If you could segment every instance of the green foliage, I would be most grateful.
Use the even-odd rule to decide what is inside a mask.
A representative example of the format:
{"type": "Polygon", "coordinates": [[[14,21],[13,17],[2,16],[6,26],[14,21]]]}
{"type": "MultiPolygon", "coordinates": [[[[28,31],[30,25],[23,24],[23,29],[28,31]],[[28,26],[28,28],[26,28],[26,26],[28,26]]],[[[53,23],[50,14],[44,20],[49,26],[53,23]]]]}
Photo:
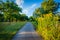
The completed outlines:
{"type": "Polygon", "coordinates": [[[29,20],[28,16],[25,15],[27,14],[21,14],[21,18],[19,18],[23,21],[24,21],[27,20],[25,21],[29,20]]]}
{"type": "Polygon", "coordinates": [[[17,20],[17,17],[15,17],[15,16],[18,16],[19,12],[21,12],[21,8],[18,7],[17,4],[14,3],[14,2],[10,2],[8,1],[4,3],[4,5],[3,6],[5,6],[5,9],[3,11],[4,12],[4,17],[5,19],[8,19],[4,21],[10,21],[12,19],[12,14],[14,14],[15,16],[13,16],[17,20]],[[6,11],[7,10],[7,11],[6,11]]]}
{"type": "Polygon", "coordinates": [[[35,18],[40,16],[41,14],[41,10],[40,9],[42,8],[37,8],[37,10],[36,8],[33,14],[33,15],[35,18]]]}
{"type": "Polygon", "coordinates": [[[21,29],[22,27],[26,22],[0,22],[0,40],[11,40],[13,36],[17,33],[17,31],[21,29]]]}
{"type": "Polygon", "coordinates": [[[38,29],[37,30],[40,35],[45,39],[43,40],[60,40],[60,31],[59,33],[60,29],[59,30],[60,26],[59,24],[60,24],[58,20],[58,16],[56,16],[51,13],[47,14],[45,14],[43,18],[42,16],[38,18],[38,29]]]}
{"type": "Polygon", "coordinates": [[[35,21],[35,18],[32,16],[30,16],[29,19],[29,21],[35,21]]]}
{"type": "Polygon", "coordinates": [[[8,22],[13,22],[13,21],[23,21],[23,20],[28,20],[28,17],[25,15],[20,14],[22,12],[22,8],[18,7],[18,5],[14,1],[6,0],[6,2],[4,2],[2,0],[0,1],[0,20],[2,22],[2,20],[7,22],[8,21],[8,22]],[[2,15],[3,15],[3,16],[2,15]],[[2,16],[2,17],[1,17],[2,16]]]}
{"type": "Polygon", "coordinates": [[[42,2],[41,6],[44,10],[46,12],[53,12],[57,11],[59,4],[58,6],[58,2],[57,4],[54,0],[49,0],[42,2]]]}
{"type": "Polygon", "coordinates": [[[59,7],[59,4],[53,0],[44,0],[41,5],[41,7],[40,8],[38,8],[35,10],[33,15],[34,16],[36,21],[37,21],[37,24],[36,25],[38,26],[36,28],[39,35],[41,35],[43,37],[44,40],[60,40],[60,17],[59,14],[57,16],[55,12],[58,10],[59,7]],[[55,14],[53,14],[54,12],[55,14]]]}
{"type": "Polygon", "coordinates": [[[3,18],[3,14],[0,14],[0,22],[3,21],[4,17],[3,18]]]}
{"type": "Polygon", "coordinates": [[[39,17],[43,14],[46,14],[50,12],[54,12],[53,13],[57,11],[59,7],[59,3],[58,3],[53,0],[45,0],[41,3],[41,7],[40,7],[36,9],[35,10],[33,14],[33,15],[35,18],[39,17]]]}
{"type": "Polygon", "coordinates": [[[37,24],[39,24],[35,21],[30,22],[34,25],[34,29],[37,30],[37,24]]]}

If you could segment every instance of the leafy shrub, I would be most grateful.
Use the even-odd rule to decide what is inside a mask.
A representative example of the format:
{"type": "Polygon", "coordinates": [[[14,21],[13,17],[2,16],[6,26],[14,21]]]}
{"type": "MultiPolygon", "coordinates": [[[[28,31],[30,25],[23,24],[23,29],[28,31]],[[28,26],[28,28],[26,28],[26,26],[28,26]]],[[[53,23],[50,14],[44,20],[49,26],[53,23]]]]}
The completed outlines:
{"type": "Polygon", "coordinates": [[[38,20],[38,26],[37,31],[44,39],[45,40],[60,40],[60,27],[59,23],[60,25],[59,21],[56,20],[58,20],[58,16],[54,15],[51,13],[47,14],[43,14],[43,16],[39,17],[38,20]]]}

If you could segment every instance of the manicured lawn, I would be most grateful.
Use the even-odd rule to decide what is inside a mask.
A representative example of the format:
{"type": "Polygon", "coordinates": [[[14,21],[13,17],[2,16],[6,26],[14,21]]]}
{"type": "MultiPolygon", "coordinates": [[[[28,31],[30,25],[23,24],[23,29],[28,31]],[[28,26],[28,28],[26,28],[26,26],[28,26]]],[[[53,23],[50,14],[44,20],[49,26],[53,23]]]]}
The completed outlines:
{"type": "Polygon", "coordinates": [[[26,22],[0,22],[0,40],[11,40],[13,36],[17,33],[19,29],[21,29],[26,22]]]}

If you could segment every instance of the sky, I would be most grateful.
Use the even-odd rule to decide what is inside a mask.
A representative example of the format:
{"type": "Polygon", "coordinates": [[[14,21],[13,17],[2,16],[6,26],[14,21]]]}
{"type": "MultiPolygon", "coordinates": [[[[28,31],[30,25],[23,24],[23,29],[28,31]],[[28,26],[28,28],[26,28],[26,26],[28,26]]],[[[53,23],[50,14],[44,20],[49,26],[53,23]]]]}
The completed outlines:
{"type": "Polygon", "coordinates": [[[16,0],[16,3],[19,4],[17,5],[23,9],[22,11],[24,15],[25,13],[28,17],[33,15],[34,10],[38,7],[40,7],[40,5],[42,1],[43,0],[16,0]]]}
{"type": "MultiPolygon", "coordinates": [[[[16,1],[15,2],[18,6],[22,8],[22,13],[20,14],[25,14],[29,17],[32,16],[35,9],[41,6],[41,2],[42,4],[43,0],[14,0],[12,1],[16,1]]],[[[56,2],[60,2],[60,0],[55,0],[56,2]]],[[[4,1],[6,0],[2,0],[4,1]]]]}

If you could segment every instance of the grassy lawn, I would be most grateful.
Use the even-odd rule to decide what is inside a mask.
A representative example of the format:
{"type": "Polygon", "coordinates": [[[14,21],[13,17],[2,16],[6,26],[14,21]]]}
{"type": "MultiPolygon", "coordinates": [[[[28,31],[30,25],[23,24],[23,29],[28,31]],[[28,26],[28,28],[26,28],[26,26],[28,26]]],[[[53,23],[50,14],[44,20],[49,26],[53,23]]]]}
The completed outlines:
{"type": "Polygon", "coordinates": [[[0,22],[0,40],[11,40],[12,38],[17,32],[26,22],[0,22]]]}

